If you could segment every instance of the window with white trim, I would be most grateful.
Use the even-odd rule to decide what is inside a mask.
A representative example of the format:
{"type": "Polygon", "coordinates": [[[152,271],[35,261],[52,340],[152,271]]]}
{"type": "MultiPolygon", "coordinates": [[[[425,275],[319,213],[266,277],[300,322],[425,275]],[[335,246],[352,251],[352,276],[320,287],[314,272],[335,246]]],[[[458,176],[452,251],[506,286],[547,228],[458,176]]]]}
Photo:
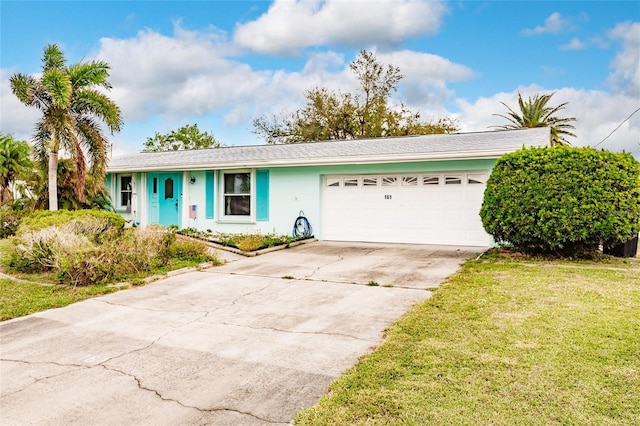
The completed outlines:
{"type": "Polygon", "coordinates": [[[132,198],[133,186],[132,179],[132,175],[119,175],[119,207],[124,207],[131,206],[132,198]]]}
{"type": "Polygon", "coordinates": [[[249,217],[251,213],[251,172],[235,172],[233,173],[223,173],[223,192],[224,216],[232,216],[249,217]]]}

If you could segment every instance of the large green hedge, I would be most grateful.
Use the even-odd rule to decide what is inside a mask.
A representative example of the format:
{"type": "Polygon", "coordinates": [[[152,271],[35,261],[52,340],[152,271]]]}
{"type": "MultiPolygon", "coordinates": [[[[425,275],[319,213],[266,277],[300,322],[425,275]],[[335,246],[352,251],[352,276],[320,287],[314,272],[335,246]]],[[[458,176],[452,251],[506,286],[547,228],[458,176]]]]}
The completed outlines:
{"type": "Polygon", "coordinates": [[[629,154],[600,151],[590,148],[555,147],[523,149],[499,158],[488,181],[480,214],[485,229],[499,243],[508,243],[525,252],[555,252],[570,255],[597,248],[599,244],[610,247],[628,240],[640,231],[640,163],[629,154]]]}

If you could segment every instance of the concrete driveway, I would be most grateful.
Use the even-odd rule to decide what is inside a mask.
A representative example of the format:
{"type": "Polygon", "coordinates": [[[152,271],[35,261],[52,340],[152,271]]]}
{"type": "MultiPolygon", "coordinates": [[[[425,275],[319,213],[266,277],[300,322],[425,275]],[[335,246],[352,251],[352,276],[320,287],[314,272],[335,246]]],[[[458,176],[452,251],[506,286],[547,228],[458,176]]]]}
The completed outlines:
{"type": "Polygon", "coordinates": [[[176,276],[152,284],[0,323],[0,417],[3,425],[26,424],[172,425],[179,424],[252,425],[289,423],[298,411],[316,403],[329,384],[382,341],[383,331],[414,304],[431,296],[426,289],[438,286],[442,279],[456,271],[461,261],[478,253],[484,248],[317,242],[252,258],[226,255],[231,262],[223,266],[176,276]],[[373,281],[380,286],[366,285],[373,281]]]}

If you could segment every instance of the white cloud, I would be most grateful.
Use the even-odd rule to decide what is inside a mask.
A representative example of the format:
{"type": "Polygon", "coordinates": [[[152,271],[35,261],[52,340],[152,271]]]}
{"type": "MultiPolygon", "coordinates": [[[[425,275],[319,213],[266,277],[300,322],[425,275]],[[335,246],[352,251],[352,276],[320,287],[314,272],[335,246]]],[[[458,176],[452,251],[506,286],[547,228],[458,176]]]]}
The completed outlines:
{"type": "Polygon", "coordinates": [[[396,45],[409,37],[437,33],[442,15],[446,12],[446,8],[442,2],[419,0],[378,0],[374,1],[340,0],[276,0],[265,14],[254,21],[237,25],[233,39],[238,45],[260,53],[296,55],[302,48],[327,44],[344,44],[358,47],[376,45],[385,46],[396,45]]]}
{"type": "Polygon", "coordinates": [[[442,105],[454,94],[448,87],[448,82],[469,80],[475,76],[474,71],[466,66],[452,62],[443,57],[427,53],[404,50],[390,53],[382,53],[375,55],[382,64],[392,64],[400,68],[403,78],[401,82],[400,93],[394,96],[398,102],[402,102],[413,110],[423,112],[423,120],[443,115],[445,111],[442,105]]]}
{"type": "MultiPolygon", "coordinates": [[[[561,112],[561,116],[578,118],[578,121],[574,122],[576,138],[566,138],[575,146],[594,146],[601,141],[632,112],[638,107],[638,101],[636,97],[622,94],[613,94],[606,92],[594,90],[582,90],[571,88],[563,88],[555,90],[549,90],[533,85],[525,87],[519,87],[516,91],[498,93],[490,97],[479,98],[472,103],[460,98],[456,102],[460,112],[455,115],[459,120],[463,131],[481,131],[486,130],[491,126],[498,126],[506,124],[506,120],[492,114],[503,114],[508,110],[499,102],[504,102],[517,112],[517,96],[519,91],[524,98],[542,93],[556,92],[549,103],[554,106],[568,101],[566,108],[561,112]]],[[[609,138],[597,147],[614,151],[625,151],[635,153],[636,158],[640,158],[640,149],[638,137],[640,133],[640,117],[637,113],[609,138]]]]}
{"type": "Polygon", "coordinates": [[[536,27],[532,29],[524,29],[522,32],[523,35],[530,36],[550,33],[551,34],[556,34],[566,29],[569,25],[569,20],[562,18],[559,12],[553,12],[549,17],[545,19],[544,25],[536,27]]]}
{"type": "Polygon", "coordinates": [[[38,110],[32,107],[28,107],[21,103],[11,90],[9,79],[15,73],[10,70],[6,69],[0,69],[0,132],[7,134],[12,134],[16,139],[23,140],[29,140],[31,136],[31,132],[35,123],[39,119],[40,115],[38,110]]]}
{"type": "Polygon", "coordinates": [[[564,45],[560,46],[561,51],[562,50],[581,50],[587,48],[586,44],[576,37],[574,37],[570,42],[564,45]]]}
{"type": "Polygon", "coordinates": [[[636,22],[626,22],[617,25],[608,35],[612,40],[620,40],[622,44],[622,48],[616,56],[610,66],[613,70],[609,76],[608,81],[614,90],[625,92],[636,97],[640,96],[640,23],[636,22]]]}

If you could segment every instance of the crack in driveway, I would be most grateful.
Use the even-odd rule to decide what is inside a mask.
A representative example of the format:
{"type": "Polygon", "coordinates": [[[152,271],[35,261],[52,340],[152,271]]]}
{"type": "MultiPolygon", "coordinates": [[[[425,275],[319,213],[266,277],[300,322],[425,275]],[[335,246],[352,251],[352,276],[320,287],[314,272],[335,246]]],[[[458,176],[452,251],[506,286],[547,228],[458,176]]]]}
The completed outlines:
{"type": "Polygon", "coordinates": [[[173,402],[185,408],[193,409],[203,413],[224,411],[233,412],[252,417],[258,420],[272,424],[287,424],[287,420],[274,420],[262,417],[249,412],[243,411],[228,407],[216,407],[204,408],[186,404],[177,399],[164,396],[164,395],[157,390],[146,386],[142,382],[142,380],[135,375],[115,368],[100,364],[105,370],[115,372],[127,377],[132,378],[136,383],[139,389],[150,392],[157,396],[161,400],[165,402],[173,402]]]}
{"type": "Polygon", "coordinates": [[[339,258],[337,260],[318,266],[312,273],[304,277],[306,279],[311,279],[312,276],[316,274],[319,270],[333,264],[340,262],[344,260],[344,257],[341,255],[335,255],[339,258]]]}
{"type": "Polygon", "coordinates": [[[235,324],[223,322],[220,322],[219,325],[231,326],[236,327],[246,328],[258,330],[270,330],[278,332],[294,334],[300,334],[321,335],[332,336],[345,337],[350,339],[373,343],[369,339],[365,339],[355,336],[347,334],[316,331],[300,331],[281,329],[270,327],[259,327],[247,325],[235,324]]]}
{"type": "Polygon", "coordinates": [[[19,393],[25,390],[41,381],[53,378],[67,374],[67,373],[77,371],[88,368],[89,367],[85,365],[73,364],[65,364],[54,362],[24,361],[26,360],[9,359],[1,358],[0,362],[12,362],[30,365],[54,365],[62,367],[76,367],[69,370],[62,371],[62,372],[43,377],[36,378],[31,382],[20,388],[8,393],[6,393],[0,396],[0,399],[19,393]]]}

